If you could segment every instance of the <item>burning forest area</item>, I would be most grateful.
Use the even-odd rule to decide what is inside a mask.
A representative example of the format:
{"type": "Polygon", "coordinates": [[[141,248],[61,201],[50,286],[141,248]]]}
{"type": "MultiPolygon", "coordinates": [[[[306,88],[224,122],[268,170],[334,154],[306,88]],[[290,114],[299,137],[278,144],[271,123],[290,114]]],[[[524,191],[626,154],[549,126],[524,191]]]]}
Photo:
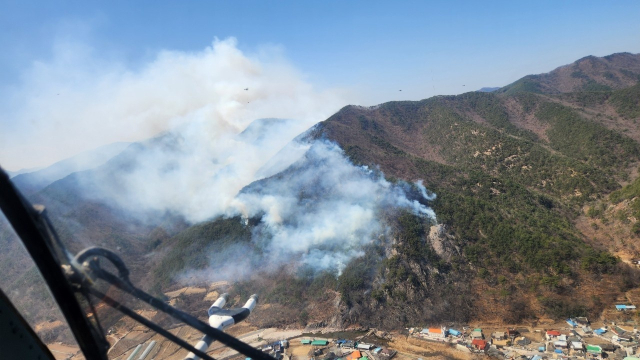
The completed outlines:
{"type": "MultiPolygon", "coordinates": [[[[298,67],[279,44],[240,43],[235,37],[215,38],[207,46],[162,48],[163,42],[145,47],[144,56],[100,50],[74,37],[91,36],[93,24],[69,22],[75,36],[58,35],[42,59],[23,62],[13,83],[0,87],[0,166],[0,288],[27,325],[23,334],[10,324],[14,337],[41,340],[56,359],[84,359],[89,336],[108,358],[122,360],[177,359],[264,360],[265,353],[279,360],[504,359],[639,360],[640,242],[640,54],[624,53],[585,57],[542,74],[500,80],[508,86],[473,89],[466,78],[486,73],[463,63],[457,69],[413,71],[409,77],[420,84],[394,83],[397,74],[364,65],[353,77],[338,74],[338,66],[325,60],[314,61],[337,71],[325,80],[298,67]],[[351,80],[387,73],[379,84],[351,80]],[[457,77],[461,69],[473,69],[473,74],[457,77]],[[234,343],[222,331],[249,345],[234,343]]],[[[350,58],[327,51],[335,62],[350,58]]],[[[499,68],[494,74],[516,73],[499,68]]]]}

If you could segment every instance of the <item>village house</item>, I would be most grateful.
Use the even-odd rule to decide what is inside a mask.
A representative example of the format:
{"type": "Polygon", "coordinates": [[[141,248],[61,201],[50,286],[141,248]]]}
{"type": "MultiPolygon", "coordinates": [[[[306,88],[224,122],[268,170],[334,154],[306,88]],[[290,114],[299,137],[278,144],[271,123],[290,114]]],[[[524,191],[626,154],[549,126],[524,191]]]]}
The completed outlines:
{"type": "Polygon", "coordinates": [[[495,332],[492,334],[494,339],[498,340],[502,340],[506,339],[506,335],[505,332],[495,332]]]}
{"type": "Polygon", "coordinates": [[[477,350],[484,351],[487,347],[487,343],[485,340],[479,339],[473,339],[471,343],[471,346],[477,350]]]}
{"type": "Polygon", "coordinates": [[[568,345],[567,341],[559,340],[553,342],[553,346],[557,349],[559,349],[563,350],[568,348],[568,345]]]}
{"type": "Polygon", "coordinates": [[[440,339],[444,339],[446,337],[447,333],[446,329],[444,327],[442,328],[430,328],[429,331],[429,335],[434,338],[440,339]]]}
{"type": "Polygon", "coordinates": [[[553,330],[547,330],[545,334],[546,340],[550,341],[553,340],[557,339],[561,334],[559,331],[553,330]]]}
{"type": "Polygon", "coordinates": [[[426,328],[421,331],[420,335],[423,337],[430,339],[438,340],[442,340],[446,338],[447,332],[445,328],[426,328]]]}
{"type": "Polygon", "coordinates": [[[525,337],[519,337],[515,339],[515,344],[523,347],[531,344],[531,340],[525,337]]]}
{"type": "Polygon", "coordinates": [[[573,319],[576,321],[574,322],[578,323],[578,325],[582,326],[586,326],[590,325],[590,324],[589,320],[585,317],[577,317],[573,319]]]}
{"type": "Polygon", "coordinates": [[[509,339],[495,340],[495,338],[492,342],[492,346],[493,344],[496,348],[501,349],[503,348],[511,345],[511,340],[509,339]]]}
{"type": "Polygon", "coordinates": [[[470,337],[473,339],[484,339],[484,336],[481,329],[477,328],[478,329],[475,329],[471,332],[470,337]]]}

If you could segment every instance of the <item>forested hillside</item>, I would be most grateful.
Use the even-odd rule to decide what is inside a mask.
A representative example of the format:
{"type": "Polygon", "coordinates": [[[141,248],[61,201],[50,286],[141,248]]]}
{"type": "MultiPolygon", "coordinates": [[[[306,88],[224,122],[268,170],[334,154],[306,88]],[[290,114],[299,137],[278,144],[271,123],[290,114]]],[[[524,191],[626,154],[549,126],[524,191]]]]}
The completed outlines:
{"type": "MultiPolygon", "coordinates": [[[[392,102],[369,108],[348,106],[321,124],[314,136],[336,140],[354,162],[379,167],[389,178],[425,180],[425,186],[438,194],[434,206],[439,222],[461,250],[460,256],[451,261],[457,271],[468,274],[475,299],[472,317],[516,320],[520,318],[559,317],[581,314],[595,316],[619,294],[638,285],[638,273],[622,261],[639,255],[635,246],[615,247],[597,240],[602,235],[595,221],[587,232],[580,223],[586,212],[596,219],[610,206],[626,201],[628,210],[615,214],[630,227],[623,235],[629,244],[638,241],[636,207],[637,170],[640,159],[640,147],[636,124],[640,107],[638,82],[640,55],[615,54],[604,58],[589,57],[549,73],[525,78],[494,93],[475,92],[454,96],[440,96],[416,102],[392,102]],[[585,71],[586,76],[563,76],[569,69],[585,71]]],[[[379,303],[404,301],[395,297],[393,290],[405,286],[407,276],[396,277],[398,262],[388,260],[380,271],[381,290],[367,305],[373,310],[379,303]]],[[[405,266],[403,271],[412,275],[418,272],[416,266],[405,266]]],[[[400,256],[407,257],[407,251],[399,251],[400,256]]]]}
{"type": "MultiPolygon", "coordinates": [[[[232,296],[259,293],[264,307],[250,320],[261,326],[286,325],[373,325],[388,328],[449,321],[493,320],[513,323],[542,318],[560,318],[576,315],[597,316],[617,298],[640,284],[639,272],[628,264],[630,259],[640,256],[640,181],[638,169],[640,162],[640,55],[623,53],[600,58],[588,57],[545,74],[528,76],[494,92],[471,92],[455,96],[438,96],[419,101],[388,102],[374,107],[347,106],[297,139],[303,145],[319,139],[337,143],[349,161],[365,170],[367,179],[401,192],[407,201],[434,209],[436,219],[410,212],[407,207],[389,207],[375,213],[382,228],[368,243],[348,250],[355,253],[339,270],[282,262],[268,263],[279,254],[271,250],[268,240],[277,233],[262,222],[264,212],[247,216],[223,216],[192,225],[171,211],[135,213],[94,195],[99,192],[86,184],[107,183],[116,188],[123,185],[112,179],[113,175],[139,166],[144,152],[180,148],[181,140],[166,136],[132,146],[97,169],[72,174],[29,196],[32,201],[46,204],[59,234],[73,253],[91,244],[114,248],[130,266],[134,282],[157,295],[180,286],[234,277],[237,281],[228,288],[232,296]],[[437,197],[422,196],[417,180],[437,197]],[[233,268],[215,268],[216,264],[237,262],[233,268]]],[[[329,159],[303,157],[285,170],[248,185],[239,194],[260,193],[269,202],[276,196],[269,189],[295,186],[290,200],[310,217],[323,194],[335,196],[335,205],[342,195],[323,182],[323,173],[308,175],[308,167],[326,164],[329,159]]],[[[0,285],[13,290],[26,287],[30,319],[40,321],[52,318],[44,288],[30,285],[37,276],[6,224],[0,224],[1,269],[5,275],[0,285]]],[[[337,258],[346,250],[337,242],[313,247],[302,256],[321,249],[337,258]]],[[[304,219],[282,219],[285,226],[304,219]]]]}

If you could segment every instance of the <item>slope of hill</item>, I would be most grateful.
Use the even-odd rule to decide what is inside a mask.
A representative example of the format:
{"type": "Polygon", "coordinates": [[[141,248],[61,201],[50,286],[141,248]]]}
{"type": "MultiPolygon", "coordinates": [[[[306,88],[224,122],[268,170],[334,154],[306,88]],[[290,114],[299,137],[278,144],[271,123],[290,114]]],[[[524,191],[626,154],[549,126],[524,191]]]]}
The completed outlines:
{"type": "Polygon", "coordinates": [[[114,143],[106,145],[93,150],[84,152],[73,157],[58,162],[45,168],[21,173],[14,176],[12,180],[20,189],[23,193],[28,195],[33,194],[43,189],[50,184],[67,176],[75,172],[82,171],[98,167],[124,150],[130,143],[114,143]]]}
{"type": "MultiPolygon", "coordinates": [[[[333,261],[346,251],[360,256],[346,256],[340,272],[281,263],[245,274],[230,290],[233,296],[260,292],[269,316],[261,316],[261,326],[316,323],[338,325],[361,324],[395,328],[411,324],[449,321],[494,320],[516,323],[528,319],[600,314],[618,295],[640,284],[640,274],[620,261],[640,255],[634,243],[638,240],[637,188],[640,159],[640,131],[636,125],[640,115],[640,55],[616,54],[604,58],[588,57],[545,74],[526,77],[495,92],[471,92],[456,96],[438,96],[420,101],[389,102],[373,107],[348,106],[299,137],[294,156],[287,156],[287,147],[256,171],[260,180],[245,187],[240,194],[265,191],[265,207],[257,214],[216,218],[190,225],[172,211],[134,211],[100,194],[91,184],[108,183],[114,195],[126,184],[112,175],[140,167],[146,153],[159,150],[160,157],[179,149],[183,141],[168,134],[151,141],[133,145],[97,169],[74,173],[30,195],[33,201],[45,203],[61,236],[74,252],[91,243],[117,249],[132,269],[134,278],[157,294],[177,286],[176,281],[208,281],[212,263],[230,257],[245,256],[248,269],[253,255],[264,258],[278,254],[265,252],[268,242],[255,241],[275,234],[259,219],[276,206],[270,187],[288,188],[287,204],[312,219],[321,193],[341,198],[332,181],[313,189],[329,177],[326,173],[306,174],[305,151],[313,140],[324,139],[337,143],[355,165],[366,165],[374,179],[380,169],[386,178],[376,180],[386,188],[400,189],[409,202],[418,199],[417,179],[438,196],[429,202],[438,217],[436,223],[400,207],[376,212],[383,230],[368,243],[345,249],[343,240],[311,248],[306,255],[328,249],[333,256],[319,257],[321,261],[333,261]],[[307,182],[278,184],[299,175],[307,182]]],[[[22,257],[13,255],[18,243],[6,226],[0,226],[0,246],[11,251],[0,253],[4,277],[0,285],[11,288],[29,283],[34,275],[22,257]]],[[[289,126],[288,120],[262,120],[238,136],[244,141],[264,141],[264,128],[279,129],[289,126]]],[[[42,300],[42,288],[28,290],[30,307],[42,300]]],[[[175,168],[173,157],[157,172],[161,175],[175,168]]],[[[362,194],[362,200],[381,198],[381,193],[362,194]]],[[[45,310],[30,315],[38,319],[48,318],[45,310]]],[[[285,226],[304,220],[293,217],[283,222],[285,226]]],[[[338,180],[344,183],[355,173],[349,172],[338,180]]],[[[326,157],[314,160],[313,164],[327,164],[326,157]]],[[[337,202],[326,205],[334,213],[337,202]]]]}
{"type": "Polygon", "coordinates": [[[582,91],[599,91],[620,89],[635,85],[640,79],[640,54],[622,53],[618,53],[603,57],[587,56],[571,64],[560,67],[548,73],[536,75],[529,75],[499,90],[498,92],[510,94],[522,91],[549,94],[555,94],[582,91]]]}
{"type": "MultiPolygon", "coordinates": [[[[344,108],[319,126],[314,136],[329,138],[339,143],[355,163],[380,167],[388,177],[411,180],[424,178],[426,187],[439,194],[433,209],[462,250],[462,262],[473,275],[472,290],[476,295],[475,317],[511,319],[516,307],[521,317],[559,317],[585,313],[595,316],[621,292],[638,285],[638,273],[619,262],[620,249],[593,241],[600,235],[587,232],[579,225],[582,207],[605,198],[630,179],[637,177],[640,149],[635,127],[640,107],[637,92],[640,55],[616,54],[605,58],[589,57],[546,74],[525,78],[495,93],[468,93],[457,96],[440,96],[416,102],[392,102],[369,108],[350,106],[344,108]],[[589,78],[568,82],[567,69],[584,71],[589,78]],[[515,87],[535,79],[535,87],[515,87]],[[586,296],[575,299],[577,287],[586,296]],[[608,87],[584,86],[590,82],[608,87]],[[612,78],[606,72],[619,74],[612,78]]],[[[381,299],[365,299],[361,305],[373,312],[379,301],[397,301],[392,293],[406,284],[387,266],[381,277],[384,286],[372,285],[371,290],[381,299]]],[[[630,189],[612,194],[613,202],[631,201],[627,215],[619,215],[634,229],[639,220],[632,215],[635,202],[630,189]]],[[[409,267],[408,274],[416,275],[416,268],[409,267]]],[[[632,230],[628,236],[638,239],[632,230]]],[[[625,253],[625,257],[638,255],[625,253]]]]}

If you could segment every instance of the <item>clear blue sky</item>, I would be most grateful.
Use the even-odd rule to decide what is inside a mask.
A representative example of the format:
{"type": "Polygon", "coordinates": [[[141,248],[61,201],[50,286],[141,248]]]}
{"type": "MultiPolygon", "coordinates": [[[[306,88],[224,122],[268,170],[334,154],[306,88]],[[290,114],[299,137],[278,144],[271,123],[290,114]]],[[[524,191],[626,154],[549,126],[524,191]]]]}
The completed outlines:
{"type": "Polygon", "coordinates": [[[473,90],[483,86],[503,86],[529,73],[545,72],[587,55],[605,55],[616,52],[640,52],[640,1],[461,1],[121,1],[21,1],[4,1],[0,15],[0,82],[6,86],[17,82],[20,71],[34,60],[46,60],[51,54],[54,38],[64,36],[88,43],[106,57],[114,57],[133,67],[151,59],[159,49],[199,50],[210,44],[214,37],[236,37],[242,50],[251,52],[266,44],[281,46],[286,58],[318,86],[351,86],[361,91],[363,102],[371,103],[402,98],[417,99],[439,94],[450,94],[473,90]]]}

